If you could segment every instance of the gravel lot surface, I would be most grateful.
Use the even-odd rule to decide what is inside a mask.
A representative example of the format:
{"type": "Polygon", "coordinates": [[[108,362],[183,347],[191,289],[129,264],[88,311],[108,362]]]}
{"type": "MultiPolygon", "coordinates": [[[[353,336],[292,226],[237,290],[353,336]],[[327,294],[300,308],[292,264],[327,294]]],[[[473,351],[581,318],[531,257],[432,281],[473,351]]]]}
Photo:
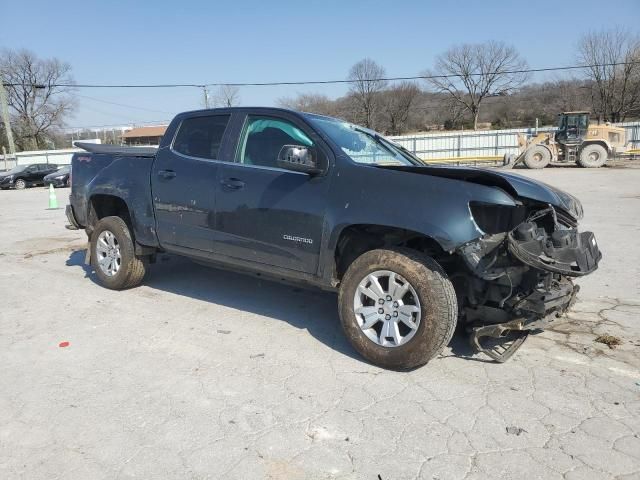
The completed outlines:
{"type": "MultiPolygon", "coordinates": [[[[378,479],[573,479],[640,478],[640,169],[599,169],[557,168],[540,171],[518,171],[568,190],[582,199],[586,214],[581,228],[594,231],[605,256],[598,271],[578,282],[583,287],[573,312],[542,334],[530,337],[514,358],[502,366],[470,352],[465,339],[457,336],[441,356],[422,368],[406,373],[386,371],[365,363],[351,350],[339,327],[335,295],[286,286],[255,278],[206,268],[173,256],[161,256],[139,288],[117,293],[98,286],[90,269],[83,265],[85,233],[64,230],[64,210],[47,210],[47,189],[0,192],[0,479],[151,479],[252,478],[287,479],[319,478],[378,479]],[[613,349],[594,341],[601,334],[617,336],[623,344],[613,349]]],[[[67,189],[57,190],[60,205],[66,203],[67,189]]]]}

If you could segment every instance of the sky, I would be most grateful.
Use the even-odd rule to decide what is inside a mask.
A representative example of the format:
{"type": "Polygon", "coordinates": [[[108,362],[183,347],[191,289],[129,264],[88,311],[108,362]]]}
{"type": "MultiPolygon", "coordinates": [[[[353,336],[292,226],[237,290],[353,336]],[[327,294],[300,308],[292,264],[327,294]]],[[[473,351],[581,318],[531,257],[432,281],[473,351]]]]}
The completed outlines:
{"type": "MultiPolygon", "coordinates": [[[[640,34],[640,0],[559,2],[555,1],[416,1],[302,0],[294,1],[214,0],[150,1],[0,0],[0,48],[29,49],[42,58],[56,57],[71,64],[76,83],[125,84],[255,82],[345,79],[352,64],[368,56],[384,67],[388,76],[414,76],[431,67],[437,55],[455,45],[496,40],[512,44],[533,68],[576,64],[576,45],[581,35],[590,29],[598,30],[619,26],[640,34]]],[[[78,108],[66,124],[70,127],[140,124],[170,120],[175,113],[203,107],[203,91],[197,88],[127,89],[84,89],[78,89],[78,108]]],[[[241,105],[276,105],[280,98],[315,92],[337,97],[346,93],[348,85],[244,87],[240,90],[241,105]]],[[[549,75],[537,74],[532,81],[549,79],[549,75]]]]}

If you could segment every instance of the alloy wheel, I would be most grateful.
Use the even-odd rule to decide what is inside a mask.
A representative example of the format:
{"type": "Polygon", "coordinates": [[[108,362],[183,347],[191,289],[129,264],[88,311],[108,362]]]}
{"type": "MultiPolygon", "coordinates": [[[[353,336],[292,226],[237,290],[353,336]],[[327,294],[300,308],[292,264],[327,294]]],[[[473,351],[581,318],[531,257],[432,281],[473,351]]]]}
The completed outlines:
{"type": "Polygon", "coordinates": [[[96,244],[96,254],[99,268],[107,276],[111,277],[117,274],[122,264],[122,258],[119,244],[114,234],[108,230],[104,230],[99,235],[96,244]]]}
{"type": "Polygon", "coordinates": [[[359,284],[354,297],[354,310],[358,326],[369,339],[378,345],[385,347],[398,347],[407,343],[417,332],[421,319],[421,306],[415,289],[406,279],[399,274],[388,270],[380,270],[368,274],[359,284]]]}

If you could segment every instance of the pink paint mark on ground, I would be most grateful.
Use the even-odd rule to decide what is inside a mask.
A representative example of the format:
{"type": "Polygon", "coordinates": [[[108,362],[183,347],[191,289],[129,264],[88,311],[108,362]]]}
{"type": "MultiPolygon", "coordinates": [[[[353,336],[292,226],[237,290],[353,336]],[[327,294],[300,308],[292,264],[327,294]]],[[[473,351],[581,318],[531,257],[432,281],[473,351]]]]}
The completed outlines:
{"type": "Polygon", "coordinates": [[[64,348],[69,346],[71,344],[67,341],[62,341],[64,342],[59,343],[59,347],[64,348]]]}

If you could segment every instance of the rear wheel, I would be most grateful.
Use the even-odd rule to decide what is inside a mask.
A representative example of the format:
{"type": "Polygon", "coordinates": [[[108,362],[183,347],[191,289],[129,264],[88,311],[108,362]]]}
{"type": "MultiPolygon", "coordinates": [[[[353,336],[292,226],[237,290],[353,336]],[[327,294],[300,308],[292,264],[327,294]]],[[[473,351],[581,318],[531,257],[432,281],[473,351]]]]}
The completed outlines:
{"type": "Polygon", "coordinates": [[[145,274],[146,261],[145,257],[136,257],[134,246],[128,226],[120,217],[111,216],[100,219],[91,235],[91,263],[101,284],[108,288],[117,290],[130,288],[139,284],[142,280],[145,274]]]}
{"type": "Polygon", "coordinates": [[[14,185],[17,190],[21,190],[26,188],[27,185],[25,180],[21,178],[20,178],[16,180],[15,179],[14,185]]]}
{"type": "Polygon", "coordinates": [[[585,146],[581,149],[578,162],[580,166],[587,168],[597,168],[603,166],[606,162],[608,158],[608,154],[606,149],[603,146],[595,144],[585,146]]]}
{"type": "Polygon", "coordinates": [[[551,153],[546,147],[539,145],[529,148],[525,154],[524,158],[524,162],[527,167],[531,169],[541,169],[546,167],[550,163],[551,159],[551,153]]]}
{"type": "Polygon", "coordinates": [[[457,318],[457,304],[454,289],[445,272],[433,259],[415,251],[404,249],[380,249],[364,253],[351,264],[343,278],[339,295],[340,318],[345,334],[355,349],[363,356],[378,366],[394,369],[408,369],[423,365],[440,353],[450,340],[455,329],[457,318]]]}

